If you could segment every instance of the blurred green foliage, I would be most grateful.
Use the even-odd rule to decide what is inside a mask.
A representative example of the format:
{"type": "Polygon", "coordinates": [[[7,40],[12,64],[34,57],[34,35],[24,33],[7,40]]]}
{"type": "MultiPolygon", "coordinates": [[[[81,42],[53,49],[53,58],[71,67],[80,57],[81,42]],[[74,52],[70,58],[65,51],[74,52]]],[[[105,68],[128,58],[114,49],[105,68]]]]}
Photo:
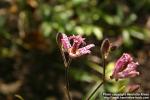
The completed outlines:
{"type": "MultiPolygon", "coordinates": [[[[92,90],[101,80],[102,74],[101,75],[102,69],[100,65],[102,64],[100,55],[99,53],[101,40],[102,40],[106,37],[110,38],[113,41],[119,41],[118,45],[124,44],[119,49],[111,54],[108,61],[113,61],[107,64],[111,68],[113,67],[114,61],[120,54],[126,50],[136,55],[135,50],[141,48],[142,45],[150,43],[150,0],[139,0],[141,1],[133,0],[67,0],[17,0],[1,0],[0,4],[0,64],[1,68],[9,67],[10,66],[15,69],[19,70],[18,76],[15,76],[16,71],[11,73],[12,77],[5,75],[12,71],[11,67],[9,71],[1,70],[0,80],[7,80],[7,78],[11,80],[11,82],[19,79],[23,70],[25,66],[31,66],[27,67],[29,78],[25,78],[24,80],[29,80],[29,84],[31,82],[29,92],[24,88],[20,89],[21,93],[25,99],[35,100],[41,100],[42,97],[45,100],[51,100],[51,98],[55,98],[59,99],[63,97],[61,92],[55,92],[59,87],[55,86],[55,89],[49,90],[46,86],[52,83],[52,88],[56,84],[54,80],[57,78],[61,80],[63,73],[63,65],[58,47],[56,44],[55,37],[57,32],[63,32],[69,35],[76,34],[80,34],[86,36],[89,43],[95,43],[97,47],[93,51],[92,55],[87,56],[83,58],[80,58],[80,62],[75,60],[71,66],[70,72],[71,82],[71,86],[73,90],[76,89],[76,85],[73,84],[73,82],[79,82],[80,88],[76,90],[83,96],[88,95],[92,90]],[[45,74],[48,76],[44,79],[47,80],[40,83],[45,86],[44,90],[45,89],[50,92],[46,94],[41,94],[41,98],[38,98],[40,93],[35,90],[44,91],[42,87],[38,90],[35,84],[38,80],[32,83],[32,76],[33,76],[33,80],[37,75],[41,81],[45,74]],[[46,72],[39,72],[43,70],[43,66],[49,66],[49,68],[46,67],[46,72]],[[12,61],[13,63],[12,65],[6,64],[12,61]],[[49,83],[49,77],[52,78],[49,83]],[[33,95],[29,95],[28,92],[32,94],[33,95]],[[29,69],[31,67],[34,69],[29,69]]],[[[117,82],[117,83],[110,81],[107,90],[112,92],[116,92],[123,85],[128,83],[128,80],[117,82]]],[[[6,94],[2,92],[0,98],[8,98],[9,94],[10,93],[6,94]]],[[[95,97],[96,99],[101,98],[98,91],[95,97]]],[[[28,84],[24,83],[25,88],[28,84]]],[[[25,74],[21,77],[27,77],[25,74]]],[[[78,98],[81,99],[80,95],[78,98]]],[[[108,75],[111,73],[110,71],[108,75]]]]}

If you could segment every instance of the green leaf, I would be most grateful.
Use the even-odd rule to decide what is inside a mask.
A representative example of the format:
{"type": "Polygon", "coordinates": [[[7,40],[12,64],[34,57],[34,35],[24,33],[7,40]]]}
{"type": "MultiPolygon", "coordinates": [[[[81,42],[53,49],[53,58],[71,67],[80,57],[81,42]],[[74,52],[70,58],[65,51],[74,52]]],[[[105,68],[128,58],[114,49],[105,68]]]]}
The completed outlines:
{"type": "Polygon", "coordinates": [[[78,26],[76,27],[75,28],[75,32],[79,34],[84,35],[84,31],[82,27],[78,26]]]}
{"type": "Polygon", "coordinates": [[[115,65],[114,62],[109,62],[107,66],[106,67],[106,79],[109,80],[110,80],[110,76],[112,75],[113,71],[115,65]]]}
{"type": "Polygon", "coordinates": [[[124,23],[126,25],[128,25],[134,22],[137,18],[136,14],[133,13],[129,15],[129,16],[124,23]]]}
{"type": "Polygon", "coordinates": [[[120,86],[120,90],[119,88],[118,92],[124,92],[126,87],[124,84],[121,88],[120,86]]]}
{"type": "Polygon", "coordinates": [[[102,74],[103,73],[103,69],[101,65],[100,67],[98,64],[90,62],[87,62],[87,65],[94,70],[102,74]]]}
{"type": "Polygon", "coordinates": [[[114,19],[113,16],[108,15],[104,15],[104,17],[103,17],[106,22],[111,25],[115,24],[114,23],[114,19]]]}
{"type": "Polygon", "coordinates": [[[14,96],[20,100],[24,100],[22,96],[17,94],[14,96]]]}
{"type": "Polygon", "coordinates": [[[133,29],[131,29],[130,32],[131,36],[132,36],[139,39],[143,40],[144,38],[144,33],[141,32],[133,29]]]}
{"type": "Polygon", "coordinates": [[[128,30],[124,30],[122,31],[123,39],[123,40],[126,46],[131,46],[133,43],[131,39],[130,34],[128,30]]]}
{"type": "Polygon", "coordinates": [[[93,30],[93,32],[97,39],[100,40],[103,38],[102,29],[98,27],[94,27],[93,30]]]}
{"type": "Polygon", "coordinates": [[[150,30],[146,29],[143,29],[143,31],[145,35],[145,39],[144,40],[149,43],[150,43],[150,30]]]}
{"type": "MultiPolygon", "coordinates": [[[[98,81],[89,89],[88,90],[88,94],[87,92],[86,97],[90,95],[97,87],[102,81],[98,81]]],[[[104,92],[103,88],[103,84],[92,97],[90,100],[95,100],[96,98],[97,97],[102,94],[103,90],[104,92]]],[[[102,96],[101,95],[101,97],[102,97],[102,96]]],[[[101,100],[102,100],[102,99],[101,98],[101,100]]]]}
{"type": "Polygon", "coordinates": [[[88,25],[84,25],[83,28],[86,36],[87,34],[87,36],[91,35],[93,27],[94,26],[88,25]]]}
{"type": "Polygon", "coordinates": [[[45,35],[43,36],[48,37],[52,31],[51,24],[48,22],[43,22],[41,26],[41,32],[45,35]]]}
{"type": "Polygon", "coordinates": [[[87,72],[83,70],[75,69],[71,68],[73,69],[70,69],[70,73],[72,76],[73,77],[77,80],[79,81],[88,82],[93,82],[99,80],[99,76],[98,78],[97,76],[87,72]]]}

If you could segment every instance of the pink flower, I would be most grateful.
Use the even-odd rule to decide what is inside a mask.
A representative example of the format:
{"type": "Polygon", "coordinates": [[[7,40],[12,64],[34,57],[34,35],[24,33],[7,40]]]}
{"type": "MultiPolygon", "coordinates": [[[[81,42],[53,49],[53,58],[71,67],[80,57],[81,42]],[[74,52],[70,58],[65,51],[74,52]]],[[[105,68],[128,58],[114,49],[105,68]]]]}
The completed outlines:
{"type": "Polygon", "coordinates": [[[113,73],[111,77],[110,76],[111,79],[115,78],[117,81],[120,77],[120,79],[123,78],[135,77],[135,76],[139,75],[139,72],[136,71],[137,66],[139,65],[138,62],[134,62],[133,59],[130,54],[126,53],[124,53],[117,61],[115,65],[113,73]]]}
{"type": "Polygon", "coordinates": [[[78,36],[73,36],[75,35],[68,37],[64,34],[62,32],[61,44],[62,42],[63,48],[67,53],[68,51],[69,56],[72,58],[78,57],[82,55],[91,53],[91,51],[89,49],[95,46],[94,44],[90,44],[86,46],[82,47],[80,47],[86,44],[84,40],[86,39],[81,37],[83,36],[77,35],[78,36]],[[73,42],[71,46],[71,40],[73,42]]]}
{"type": "Polygon", "coordinates": [[[136,92],[140,87],[140,85],[138,84],[131,84],[133,85],[128,85],[126,92],[136,92]]]}

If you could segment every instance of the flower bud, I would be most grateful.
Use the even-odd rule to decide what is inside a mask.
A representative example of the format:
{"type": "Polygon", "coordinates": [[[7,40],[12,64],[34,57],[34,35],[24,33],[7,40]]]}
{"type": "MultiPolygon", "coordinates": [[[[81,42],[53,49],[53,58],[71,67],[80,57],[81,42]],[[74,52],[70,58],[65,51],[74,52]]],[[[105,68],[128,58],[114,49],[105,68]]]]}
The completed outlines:
{"type": "Polygon", "coordinates": [[[104,39],[101,46],[101,52],[105,60],[106,59],[107,59],[109,53],[110,45],[109,39],[104,39]]]}

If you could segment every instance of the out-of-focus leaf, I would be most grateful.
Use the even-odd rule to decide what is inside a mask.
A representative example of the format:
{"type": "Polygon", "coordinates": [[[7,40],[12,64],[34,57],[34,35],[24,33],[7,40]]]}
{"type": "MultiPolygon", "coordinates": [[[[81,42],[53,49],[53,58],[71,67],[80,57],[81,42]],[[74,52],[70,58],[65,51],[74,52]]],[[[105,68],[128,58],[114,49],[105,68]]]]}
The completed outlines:
{"type": "Polygon", "coordinates": [[[24,100],[22,96],[17,94],[14,96],[20,100],[24,100]]]}
{"type": "Polygon", "coordinates": [[[73,22],[68,22],[65,26],[66,30],[68,31],[72,31],[74,29],[75,25],[76,24],[72,21],[73,22]]]}
{"type": "Polygon", "coordinates": [[[109,81],[111,74],[112,76],[113,70],[115,65],[114,62],[109,62],[107,66],[106,67],[106,79],[108,79],[109,81]]]}
{"type": "Polygon", "coordinates": [[[136,14],[133,13],[129,15],[129,16],[124,23],[125,25],[129,25],[134,22],[137,18],[136,14]]]}
{"type": "Polygon", "coordinates": [[[113,21],[114,19],[114,25],[119,25],[119,27],[122,23],[122,19],[118,16],[114,16],[113,21]]]}
{"type": "Polygon", "coordinates": [[[103,69],[101,65],[100,67],[98,64],[90,62],[87,62],[87,65],[94,70],[100,73],[103,73],[103,69]]]}
{"type": "Polygon", "coordinates": [[[87,72],[83,70],[77,69],[72,69],[74,68],[70,69],[70,73],[72,76],[73,77],[77,80],[79,81],[88,82],[92,82],[100,80],[99,79],[99,77],[90,73],[87,72]]]}
{"type": "Polygon", "coordinates": [[[128,30],[123,30],[122,34],[123,36],[123,40],[126,46],[131,46],[133,43],[130,37],[130,34],[128,30]]]}
{"type": "Polygon", "coordinates": [[[120,87],[121,88],[117,91],[120,92],[124,92],[126,87],[127,86],[124,86],[120,87]]]}
{"type": "Polygon", "coordinates": [[[51,13],[51,9],[49,5],[45,4],[42,4],[41,7],[41,9],[40,9],[43,16],[45,18],[49,17],[51,13]]]}
{"type": "Polygon", "coordinates": [[[0,28],[3,27],[3,26],[5,22],[5,17],[4,16],[0,16],[0,28]]]}
{"type": "Polygon", "coordinates": [[[126,85],[130,82],[129,81],[128,79],[121,79],[118,81],[112,80],[107,83],[106,86],[107,91],[114,93],[123,92],[125,92],[125,88],[124,90],[123,86],[128,86],[126,85]]]}
{"type": "Polygon", "coordinates": [[[85,35],[89,36],[90,35],[91,35],[93,27],[93,26],[88,25],[84,25],[83,27],[85,35]]]}
{"type": "Polygon", "coordinates": [[[0,55],[3,57],[10,57],[14,56],[14,52],[12,52],[10,48],[2,48],[0,51],[0,55]]]}
{"type": "Polygon", "coordinates": [[[143,31],[145,35],[145,41],[149,42],[150,44],[150,30],[146,29],[143,29],[143,31]]]}
{"type": "Polygon", "coordinates": [[[120,17],[116,15],[116,16],[109,15],[105,15],[104,18],[104,19],[108,24],[113,25],[121,25],[121,18],[120,17]]]}
{"type": "Polygon", "coordinates": [[[65,10],[67,11],[58,12],[59,14],[59,16],[56,15],[55,17],[62,21],[66,21],[67,23],[67,19],[68,20],[71,15],[72,17],[73,11],[69,10],[65,10]]]}
{"type": "Polygon", "coordinates": [[[119,23],[123,21],[122,20],[124,17],[124,13],[123,8],[124,10],[123,6],[124,7],[121,3],[120,5],[117,5],[117,15],[116,15],[117,17],[118,15],[119,23]]]}
{"type": "Polygon", "coordinates": [[[93,30],[93,32],[97,39],[100,40],[103,38],[102,29],[98,27],[94,27],[93,30]]]}
{"type": "Polygon", "coordinates": [[[78,26],[76,27],[75,28],[75,32],[79,34],[84,35],[84,31],[82,27],[78,26]]]}
{"type": "MultiPolygon", "coordinates": [[[[97,96],[98,98],[99,94],[101,99],[102,100],[102,95],[101,95],[104,90],[103,88],[103,84],[92,97],[90,100],[95,100],[97,96]]],[[[88,94],[87,92],[86,97],[90,95],[97,87],[102,81],[97,81],[90,89],[90,91],[88,88],[88,94]]]]}
{"type": "Polygon", "coordinates": [[[43,36],[47,37],[51,34],[52,30],[50,22],[43,22],[41,26],[41,32],[45,35],[43,36]]]}
{"type": "Polygon", "coordinates": [[[53,29],[57,29],[61,27],[60,26],[59,23],[55,22],[52,22],[51,24],[53,28],[53,29]]]}
{"type": "Polygon", "coordinates": [[[82,4],[88,2],[88,0],[72,0],[73,4],[78,5],[78,4],[82,4]]]}
{"type": "Polygon", "coordinates": [[[106,22],[111,25],[115,24],[114,23],[114,19],[113,16],[108,15],[104,15],[104,17],[103,17],[106,22]]]}
{"type": "Polygon", "coordinates": [[[144,38],[144,33],[141,32],[134,29],[130,29],[129,31],[131,35],[132,36],[139,39],[143,40],[144,38]]]}

